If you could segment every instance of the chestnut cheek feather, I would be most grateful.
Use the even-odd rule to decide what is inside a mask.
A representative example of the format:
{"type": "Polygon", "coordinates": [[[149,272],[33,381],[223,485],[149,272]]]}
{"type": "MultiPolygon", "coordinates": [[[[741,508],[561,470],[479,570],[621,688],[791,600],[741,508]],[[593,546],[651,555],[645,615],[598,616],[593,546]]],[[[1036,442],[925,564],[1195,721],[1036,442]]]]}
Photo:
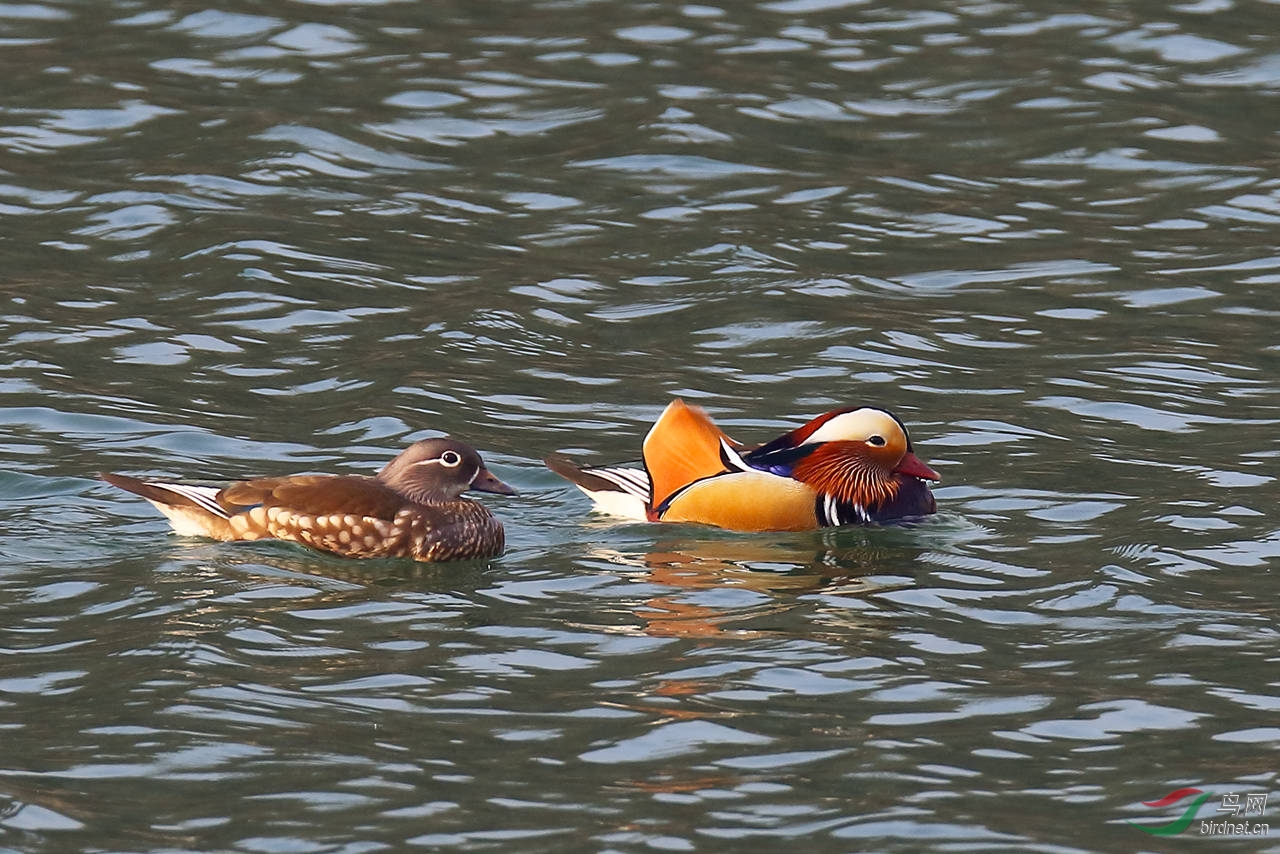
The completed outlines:
{"type": "Polygon", "coordinates": [[[822,494],[833,496],[843,503],[868,507],[875,507],[893,499],[899,491],[900,481],[889,472],[869,461],[851,454],[825,452],[821,449],[811,454],[794,469],[792,476],[822,494]]]}

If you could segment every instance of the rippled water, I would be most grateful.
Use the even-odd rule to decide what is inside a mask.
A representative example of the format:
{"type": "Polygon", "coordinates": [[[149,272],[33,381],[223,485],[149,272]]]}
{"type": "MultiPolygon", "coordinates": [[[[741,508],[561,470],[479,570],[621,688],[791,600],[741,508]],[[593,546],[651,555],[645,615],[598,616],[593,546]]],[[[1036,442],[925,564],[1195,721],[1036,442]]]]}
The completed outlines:
{"type": "Polygon", "coordinates": [[[0,361],[0,846],[21,851],[761,851],[794,842],[810,850],[1136,851],[1172,846],[1127,824],[1167,824],[1187,806],[1143,806],[1183,786],[1214,793],[1198,817],[1217,818],[1224,793],[1274,793],[1277,777],[1277,435],[1280,40],[1274,2],[1100,3],[1057,11],[1022,3],[889,4],[796,0],[740,5],[595,2],[230,4],[215,8],[120,1],[0,4],[0,299],[6,358],[0,361]],[[911,425],[919,454],[943,474],[939,516],[915,527],[746,536],[689,527],[610,524],[538,461],[555,450],[595,463],[634,458],[647,425],[676,394],[706,406],[738,439],[762,440],[838,404],[889,405],[911,425]],[[507,524],[509,553],[493,562],[439,566],[343,562],[277,544],[233,546],[174,537],[150,507],[95,480],[102,469],[209,479],[309,470],[372,471],[414,437],[465,436],[524,497],[486,499],[507,524]]]}

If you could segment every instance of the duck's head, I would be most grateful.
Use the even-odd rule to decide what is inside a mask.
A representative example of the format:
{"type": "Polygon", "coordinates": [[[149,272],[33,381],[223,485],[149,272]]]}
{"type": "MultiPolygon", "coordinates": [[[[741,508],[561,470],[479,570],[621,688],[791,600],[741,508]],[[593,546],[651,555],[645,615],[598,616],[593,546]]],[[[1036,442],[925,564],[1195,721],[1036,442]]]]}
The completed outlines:
{"type": "Polygon", "coordinates": [[[937,481],[941,476],[914,454],[907,429],[903,422],[887,410],[873,407],[859,407],[829,412],[753,451],[746,458],[751,465],[784,474],[809,485],[822,494],[834,495],[842,500],[864,506],[872,506],[893,498],[905,477],[937,481]]]}
{"type": "Polygon", "coordinates": [[[485,466],[479,454],[466,443],[447,438],[433,438],[416,442],[387,464],[377,475],[378,479],[410,500],[420,503],[434,503],[453,500],[469,489],[505,495],[515,495],[516,490],[496,478],[485,466]]]}

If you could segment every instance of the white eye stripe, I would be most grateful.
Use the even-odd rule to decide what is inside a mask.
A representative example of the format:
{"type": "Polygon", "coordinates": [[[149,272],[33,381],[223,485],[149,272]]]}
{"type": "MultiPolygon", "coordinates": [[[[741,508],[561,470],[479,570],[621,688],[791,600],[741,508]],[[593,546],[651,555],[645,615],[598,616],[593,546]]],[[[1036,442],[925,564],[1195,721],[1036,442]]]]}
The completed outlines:
{"type": "MultiPolygon", "coordinates": [[[[867,442],[874,436],[879,436],[887,445],[890,440],[897,441],[900,435],[905,443],[906,438],[900,425],[886,411],[870,408],[863,408],[849,412],[845,412],[829,419],[804,441],[809,445],[828,441],[860,441],[867,442]]],[[[870,445],[880,445],[871,441],[870,445]]]]}
{"type": "Polygon", "coordinates": [[[439,464],[449,468],[457,468],[462,462],[462,456],[455,451],[449,450],[442,453],[440,457],[421,460],[412,465],[418,466],[432,464],[439,464]]]}

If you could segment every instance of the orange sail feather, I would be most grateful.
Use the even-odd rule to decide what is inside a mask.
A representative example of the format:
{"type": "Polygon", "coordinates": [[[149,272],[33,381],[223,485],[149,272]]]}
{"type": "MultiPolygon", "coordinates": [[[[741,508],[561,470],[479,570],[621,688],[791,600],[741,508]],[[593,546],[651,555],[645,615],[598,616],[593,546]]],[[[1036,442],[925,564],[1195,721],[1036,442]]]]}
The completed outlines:
{"type": "Polygon", "coordinates": [[[643,459],[651,481],[651,507],[659,507],[678,490],[696,481],[730,471],[725,461],[725,451],[739,446],[715,425],[705,411],[676,399],[669,404],[647,435],[643,444],[643,459]]]}

